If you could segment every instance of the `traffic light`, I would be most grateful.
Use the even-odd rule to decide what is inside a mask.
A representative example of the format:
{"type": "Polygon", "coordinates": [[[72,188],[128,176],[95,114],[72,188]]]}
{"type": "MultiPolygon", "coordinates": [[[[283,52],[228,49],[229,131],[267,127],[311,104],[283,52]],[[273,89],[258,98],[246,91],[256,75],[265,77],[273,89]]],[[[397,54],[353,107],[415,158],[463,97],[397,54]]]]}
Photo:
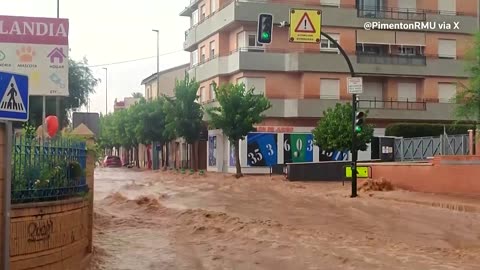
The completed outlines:
{"type": "Polygon", "coordinates": [[[259,14],[257,32],[257,42],[261,44],[269,44],[272,42],[273,22],[273,15],[269,14],[259,14]]]}
{"type": "Polygon", "coordinates": [[[356,112],[355,123],[355,132],[357,133],[361,133],[363,129],[363,125],[365,121],[364,119],[365,115],[364,112],[356,112]]]}

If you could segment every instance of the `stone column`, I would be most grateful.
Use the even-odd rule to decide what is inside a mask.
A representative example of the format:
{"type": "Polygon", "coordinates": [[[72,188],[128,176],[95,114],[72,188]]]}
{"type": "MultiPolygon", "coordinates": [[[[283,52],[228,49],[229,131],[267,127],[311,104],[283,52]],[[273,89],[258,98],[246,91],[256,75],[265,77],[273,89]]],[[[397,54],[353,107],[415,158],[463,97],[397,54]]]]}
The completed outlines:
{"type": "Polygon", "coordinates": [[[88,213],[87,232],[89,243],[88,248],[88,252],[93,252],[93,218],[94,214],[93,210],[94,196],[94,174],[96,158],[93,148],[95,144],[94,133],[82,124],[72,131],[72,135],[73,134],[83,137],[86,141],[87,150],[86,165],[86,172],[85,174],[86,178],[86,182],[88,186],[89,190],[87,198],[88,204],[88,213]]]}

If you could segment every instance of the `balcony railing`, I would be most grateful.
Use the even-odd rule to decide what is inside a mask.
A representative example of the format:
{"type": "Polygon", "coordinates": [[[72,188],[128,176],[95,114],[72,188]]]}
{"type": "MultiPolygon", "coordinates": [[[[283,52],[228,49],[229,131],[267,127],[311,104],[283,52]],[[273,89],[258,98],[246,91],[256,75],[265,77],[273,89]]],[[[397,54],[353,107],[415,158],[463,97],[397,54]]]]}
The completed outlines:
{"type": "Polygon", "coordinates": [[[365,7],[359,7],[357,10],[357,16],[360,17],[370,18],[385,19],[411,20],[418,21],[426,21],[426,12],[423,10],[412,9],[392,8],[365,7]]]}
{"type": "Polygon", "coordinates": [[[375,98],[360,98],[358,102],[358,107],[361,109],[376,109],[399,110],[408,110],[427,111],[427,100],[419,101],[399,100],[389,99],[391,100],[378,100],[375,98]]]}
{"type": "Polygon", "coordinates": [[[426,65],[426,56],[418,55],[396,55],[382,54],[378,54],[363,52],[356,52],[357,58],[357,63],[366,64],[374,64],[397,65],[426,65]]]}

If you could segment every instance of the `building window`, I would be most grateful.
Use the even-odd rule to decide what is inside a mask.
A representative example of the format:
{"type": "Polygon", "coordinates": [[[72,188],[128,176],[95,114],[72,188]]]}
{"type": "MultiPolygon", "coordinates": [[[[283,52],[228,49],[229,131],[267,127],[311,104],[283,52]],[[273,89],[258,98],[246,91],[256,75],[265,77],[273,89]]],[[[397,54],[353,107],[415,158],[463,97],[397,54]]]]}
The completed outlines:
{"type": "Polygon", "coordinates": [[[204,63],[206,61],[206,57],[205,46],[202,46],[200,50],[200,63],[204,63]]]}
{"type": "Polygon", "coordinates": [[[416,83],[398,83],[398,100],[400,101],[404,101],[415,102],[417,99],[417,87],[416,83]]]}
{"type": "Polygon", "coordinates": [[[438,86],[438,92],[439,102],[442,103],[454,103],[455,101],[455,97],[457,92],[456,89],[456,84],[454,83],[439,83],[438,86]]]}
{"type": "Polygon", "coordinates": [[[456,15],[456,0],[438,0],[438,9],[440,14],[449,15],[456,15]]]}
{"type": "Polygon", "coordinates": [[[198,17],[199,15],[198,10],[196,10],[192,12],[191,19],[191,26],[193,26],[197,24],[198,24],[198,17]]]}
{"type": "Polygon", "coordinates": [[[326,6],[330,6],[339,7],[340,5],[340,0],[320,0],[320,4],[326,6]]]}
{"type": "Polygon", "coordinates": [[[201,21],[205,20],[206,16],[206,9],[205,5],[202,5],[200,9],[200,17],[201,15],[200,19],[201,21]]]}
{"type": "MultiPolygon", "coordinates": [[[[338,47],[337,45],[332,42],[328,39],[322,36],[321,39],[321,43],[320,45],[321,51],[334,52],[339,52],[338,47]]],[[[333,39],[339,43],[340,43],[340,41],[339,34],[329,34],[333,39]]]]}
{"type": "Polygon", "coordinates": [[[453,40],[439,39],[438,52],[438,54],[439,58],[456,59],[456,40],[453,40]]]}
{"type": "Polygon", "coordinates": [[[215,84],[216,83],[212,83],[209,85],[210,95],[210,100],[214,100],[216,99],[215,90],[214,92],[215,84]]]}
{"type": "Polygon", "coordinates": [[[216,58],[215,57],[215,41],[211,41],[209,45],[210,53],[210,57],[209,55],[210,59],[216,58]]]}
{"type": "Polygon", "coordinates": [[[205,87],[201,87],[200,90],[200,100],[202,103],[206,101],[206,98],[205,87]]]}
{"type": "Polygon", "coordinates": [[[248,33],[248,47],[262,47],[263,45],[264,44],[257,43],[257,38],[255,33],[248,33]]]}
{"type": "Polygon", "coordinates": [[[248,92],[253,86],[254,90],[254,94],[261,95],[265,95],[266,87],[266,80],[267,79],[263,78],[244,77],[242,78],[237,79],[237,84],[245,83],[245,88],[248,92]]]}
{"type": "Polygon", "coordinates": [[[191,55],[192,62],[192,66],[194,66],[198,64],[198,50],[196,50],[192,52],[191,55]]]}
{"type": "Polygon", "coordinates": [[[385,0],[359,0],[358,3],[359,5],[358,10],[360,11],[360,15],[363,17],[377,18],[383,18],[385,15],[383,9],[384,11],[385,5],[385,0]]]}
{"type": "Polygon", "coordinates": [[[238,50],[245,46],[245,32],[239,32],[241,33],[237,33],[237,50],[238,50]]]}
{"type": "Polygon", "coordinates": [[[340,96],[339,79],[321,79],[320,82],[320,98],[323,99],[331,99],[340,100],[340,96]]]}
{"type": "Polygon", "coordinates": [[[218,0],[210,0],[210,14],[213,14],[216,10],[216,1],[218,0]]]}
{"type": "Polygon", "coordinates": [[[418,55],[417,52],[417,47],[411,46],[402,46],[398,47],[398,54],[401,55],[411,56],[414,55],[418,55]]]}

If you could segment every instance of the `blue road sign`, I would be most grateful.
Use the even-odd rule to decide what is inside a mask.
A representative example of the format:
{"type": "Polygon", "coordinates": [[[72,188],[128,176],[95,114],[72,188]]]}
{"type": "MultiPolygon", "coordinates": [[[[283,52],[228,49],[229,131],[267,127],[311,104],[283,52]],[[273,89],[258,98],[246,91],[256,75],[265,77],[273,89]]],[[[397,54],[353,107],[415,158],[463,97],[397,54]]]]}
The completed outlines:
{"type": "Polygon", "coordinates": [[[23,122],[27,121],[29,116],[29,103],[28,76],[24,75],[2,72],[0,72],[0,119],[3,120],[22,121],[23,122]]]}

